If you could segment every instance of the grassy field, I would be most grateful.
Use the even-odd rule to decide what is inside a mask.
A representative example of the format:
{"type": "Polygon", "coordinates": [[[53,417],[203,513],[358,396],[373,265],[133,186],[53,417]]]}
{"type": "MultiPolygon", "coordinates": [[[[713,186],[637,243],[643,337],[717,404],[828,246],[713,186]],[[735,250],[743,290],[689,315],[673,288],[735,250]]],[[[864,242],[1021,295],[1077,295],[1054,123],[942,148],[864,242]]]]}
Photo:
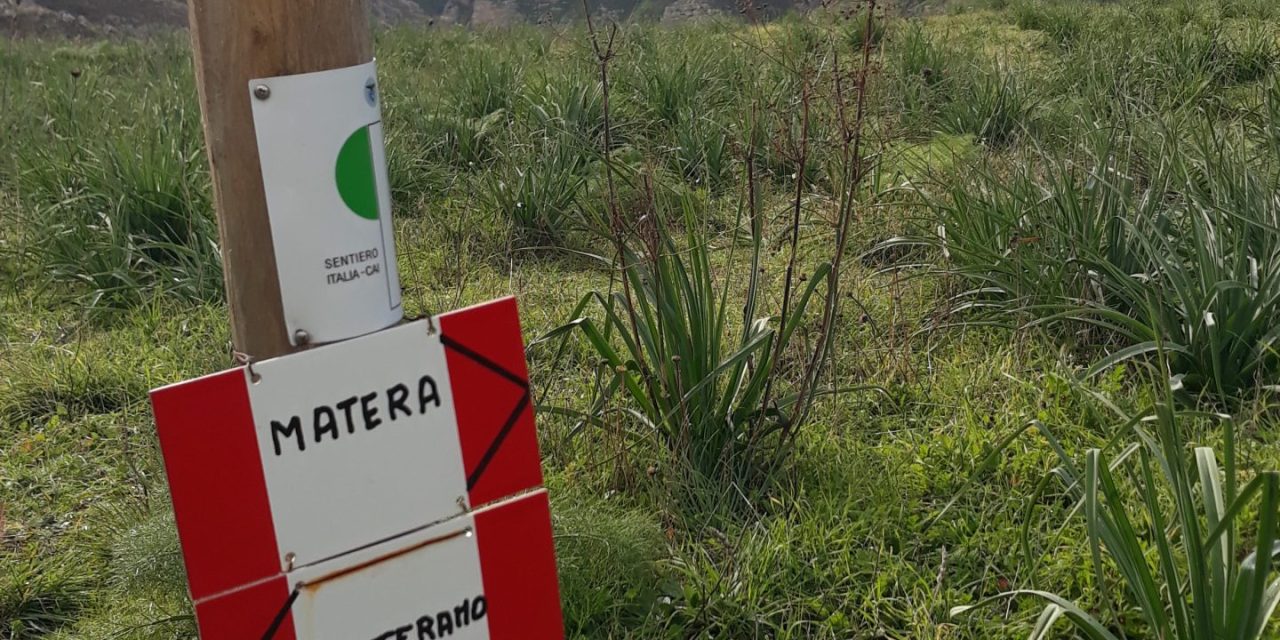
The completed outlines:
{"type": "MultiPolygon", "coordinates": [[[[1270,0],[1153,0],[1104,3],[990,0],[907,18],[881,8],[835,7],[765,25],[722,22],[668,29],[622,24],[610,51],[606,26],[587,29],[389,30],[377,35],[407,313],[434,313],[508,294],[519,296],[553,509],[566,625],[572,638],[1225,638],[1278,637],[1266,624],[1280,589],[1269,585],[1280,494],[1280,6],[1270,0]]],[[[141,42],[0,41],[0,602],[0,639],[191,638],[195,633],[146,391],[232,363],[198,105],[186,42],[177,36],[141,42]]]]}

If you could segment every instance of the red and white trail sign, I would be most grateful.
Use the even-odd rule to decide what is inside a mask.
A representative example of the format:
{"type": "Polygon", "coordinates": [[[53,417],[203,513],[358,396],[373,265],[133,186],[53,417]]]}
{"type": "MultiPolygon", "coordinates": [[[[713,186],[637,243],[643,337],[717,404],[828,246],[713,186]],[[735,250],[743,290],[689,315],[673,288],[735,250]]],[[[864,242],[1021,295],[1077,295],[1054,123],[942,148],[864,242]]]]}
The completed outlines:
{"type": "Polygon", "coordinates": [[[359,338],[157,389],[151,397],[202,640],[298,640],[555,639],[563,636],[548,500],[544,491],[516,304],[509,298],[359,338]]]}

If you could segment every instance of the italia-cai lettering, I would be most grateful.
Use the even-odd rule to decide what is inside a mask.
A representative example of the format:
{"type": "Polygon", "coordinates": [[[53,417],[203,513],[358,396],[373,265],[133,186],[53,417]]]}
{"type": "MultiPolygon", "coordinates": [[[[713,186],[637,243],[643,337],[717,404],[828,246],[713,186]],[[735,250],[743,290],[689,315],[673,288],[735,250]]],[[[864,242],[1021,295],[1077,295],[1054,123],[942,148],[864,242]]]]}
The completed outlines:
{"type": "Polygon", "coordinates": [[[386,389],[348,397],[329,404],[316,406],[310,411],[281,420],[270,420],[270,428],[275,456],[283,456],[288,449],[304,452],[311,447],[350,436],[362,431],[367,432],[403,418],[424,414],[431,408],[440,406],[441,402],[436,381],[429,375],[424,375],[414,384],[397,384],[386,389]]]}
{"type": "Polygon", "coordinates": [[[330,257],[324,260],[325,269],[328,270],[353,266],[372,260],[377,260],[379,256],[378,248],[372,248],[364,251],[356,252],[341,256],[330,257]]]}
{"type": "Polygon", "coordinates": [[[327,284],[331,285],[354,281],[367,276],[372,276],[380,273],[382,269],[379,253],[377,247],[340,256],[324,258],[324,267],[327,272],[325,276],[327,284]]]}
{"type": "Polygon", "coordinates": [[[462,601],[458,606],[436,612],[423,615],[411,623],[402,625],[374,636],[372,640],[435,640],[448,637],[472,624],[479,623],[487,615],[487,605],[484,595],[462,601]]]}

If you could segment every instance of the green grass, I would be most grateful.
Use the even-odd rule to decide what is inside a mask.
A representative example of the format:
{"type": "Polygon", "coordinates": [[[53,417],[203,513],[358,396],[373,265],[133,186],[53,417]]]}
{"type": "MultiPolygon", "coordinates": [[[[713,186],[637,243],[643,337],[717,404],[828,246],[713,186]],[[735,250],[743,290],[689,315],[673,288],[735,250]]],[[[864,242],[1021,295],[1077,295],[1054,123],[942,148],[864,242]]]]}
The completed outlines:
{"type": "MultiPolygon", "coordinates": [[[[1024,638],[1035,631],[1044,602],[999,595],[1027,588],[1059,595],[1118,637],[1148,637],[1167,611],[1204,625],[1225,619],[1166,588],[1129,588],[1145,561],[1152,576],[1181,575],[1196,554],[1161,545],[1160,517],[1194,528],[1217,475],[1241,491],[1280,466],[1277,344],[1280,141],[1280,14],[1263,0],[1108,3],[1026,1],[964,5],[910,19],[888,15],[874,25],[862,181],[852,186],[841,124],[852,112],[862,13],[820,13],[752,27],[730,21],[668,29],[625,24],[610,67],[610,147],[605,149],[604,96],[584,29],[395,29],[377,34],[406,312],[438,312],[512,293],[519,296],[550,491],[567,627],[572,638],[1024,638]],[[824,282],[808,280],[832,256],[834,219],[853,211],[828,364],[803,425],[765,483],[751,483],[721,456],[746,451],[763,383],[794,390],[818,341],[824,282]],[[619,292],[623,275],[641,298],[645,344],[627,345],[630,322],[582,301],[587,292],[619,292]],[[777,336],[793,240],[797,291],[815,286],[814,305],[790,308],[784,349],[752,347],[755,336],[777,336]],[[614,272],[608,167],[631,251],[626,275],[614,272]],[[1121,416],[1158,415],[1159,438],[1149,441],[1121,416]],[[598,335],[555,330],[581,314],[597,323],[598,335]],[[1088,487],[1055,482],[1072,467],[1098,479],[1088,487]],[[1138,534],[1123,545],[1109,530],[1124,515],[1138,534]],[[691,451],[705,470],[695,483],[682,467],[691,451]],[[1232,413],[1230,430],[1196,412],[1232,413]],[[1101,471],[1124,450],[1129,466],[1101,471]]],[[[146,390],[229,366],[230,345],[195,92],[184,40],[168,36],[148,41],[0,43],[0,639],[192,638],[194,631],[146,390]]],[[[1238,571],[1268,521],[1247,501],[1218,572],[1238,571]]]]}

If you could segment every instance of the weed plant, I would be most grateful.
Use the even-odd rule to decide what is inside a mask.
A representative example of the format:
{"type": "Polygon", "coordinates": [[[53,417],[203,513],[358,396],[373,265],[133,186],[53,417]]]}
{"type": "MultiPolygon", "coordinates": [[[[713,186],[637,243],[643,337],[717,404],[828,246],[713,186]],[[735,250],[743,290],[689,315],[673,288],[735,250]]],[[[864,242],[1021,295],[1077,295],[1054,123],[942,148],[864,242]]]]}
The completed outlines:
{"type": "Polygon", "coordinates": [[[170,97],[184,86],[176,80],[158,89],[139,105],[138,117],[148,125],[119,123],[116,137],[97,137],[86,123],[88,106],[110,95],[94,81],[72,76],[67,112],[51,124],[47,140],[23,147],[17,156],[20,172],[16,181],[25,220],[17,247],[20,263],[26,265],[25,279],[52,293],[70,292],[90,311],[109,311],[136,305],[157,294],[187,299],[209,301],[221,298],[221,271],[198,118],[184,101],[170,97]],[[82,101],[80,115],[74,108],[82,101]]]}
{"type": "Polygon", "coordinates": [[[935,201],[936,233],[920,237],[943,254],[947,269],[973,285],[956,299],[957,309],[1052,325],[1084,323],[1101,331],[1087,341],[1118,347],[1096,363],[1095,370],[1153,351],[1162,342],[1169,351],[1174,369],[1190,392],[1209,391],[1225,400],[1275,371],[1280,313],[1280,247],[1277,243],[1276,174],[1240,137],[1205,124],[1180,120],[1163,128],[1153,128],[1145,142],[1116,138],[1112,131],[1099,131],[1085,140],[1080,162],[1041,153],[1008,172],[989,165],[975,172],[969,181],[952,183],[949,194],[935,201]]]}
{"type": "MultiPolygon", "coordinates": [[[[1133,442],[1109,452],[1098,448],[1087,450],[1081,464],[1054,443],[1061,464],[1053,471],[1076,504],[1085,523],[1096,584],[1107,584],[1112,573],[1118,574],[1128,600],[1146,625],[1139,633],[1146,637],[1198,639],[1209,638],[1263,639],[1280,597],[1280,579],[1272,576],[1273,559],[1280,550],[1280,472],[1265,471],[1254,476],[1243,488],[1237,488],[1233,431],[1238,427],[1229,416],[1213,416],[1227,433],[1224,470],[1214,449],[1203,445],[1188,450],[1189,425],[1194,416],[1178,413],[1168,392],[1150,412],[1127,420],[1116,435],[1118,442],[1133,442]]],[[[1115,640],[1126,635],[1066,598],[1050,592],[1025,589],[1005,592],[977,604],[957,607],[951,613],[957,615],[1013,597],[1032,596],[1047,603],[1028,638],[1048,638],[1055,623],[1064,617],[1081,635],[1097,640],[1115,640]]],[[[1122,616],[1120,603],[1109,602],[1106,608],[1113,615],[1122,616]]]]}

